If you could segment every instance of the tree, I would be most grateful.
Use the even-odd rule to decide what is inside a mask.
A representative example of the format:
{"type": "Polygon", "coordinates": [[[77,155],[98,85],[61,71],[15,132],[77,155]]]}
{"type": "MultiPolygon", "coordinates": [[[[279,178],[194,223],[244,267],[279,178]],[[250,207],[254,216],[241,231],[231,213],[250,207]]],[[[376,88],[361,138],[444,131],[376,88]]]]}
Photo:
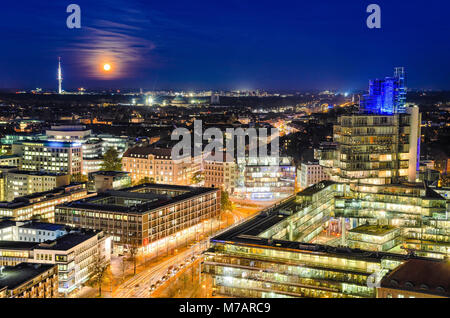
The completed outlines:
{"type": "Polygon", "coordinates": [[[75,173],[77,174],[72,174],[70,177],[70,181],[73,182],[79,183],[80,182],[87,182],[88,180],[87,176],[84,175],[80,173],[75,173]]]}
{"type": "Polygon", "coordinates": [[[133,263],[134,269],[134,275],[136,275],[137,259],[137,257],[139,249],[136,245],[128,245],[128,260],[133,263]]]}
{"type": "Polygon", "coordinates": [[[198,171],[194,173],[191,178],[191,183],[193,184],[197,184],[202,182],[205,178],[201,171],[198,171]]]}
{"type": "Polygon", "coordinates": [[[122,281],[124,280],[125,276],[126,267],[125,256],[124,256],[122,257],[121,258],[121,265],[122,277],[122,281]]]}
{"type": "Polygon", "coordinates": [[[92,274],[91,279],[94,284],[98,286],[99,296],[100,298],[102,294],[102,284],[104,280],[108,265],[104,260],[104,259],[105,258],[101,256],[100,251],[98,253],[94,255],[92,274]]]}
{"type": "Polygon", "coordinates": [[[122,162],[116,149],[112,147],[110,147],[106,152],[103,159],[104,159],[101,168],[102,171],[121,171],[122,169],[122,162]]]}
{"type": "Polygon", "coordinates": [[[144,184],[153,184],[155,183],[154,178],[152,178],[146,177],[142,179],[135,183],[136,186],[144,184]]]}
{"type": "Polygon", "coordinates": [[[223,190],[221,192],[221,207],[222,211],[232,210],[232,204],[229,198],[229,195],[227,191],[223,190]]]}

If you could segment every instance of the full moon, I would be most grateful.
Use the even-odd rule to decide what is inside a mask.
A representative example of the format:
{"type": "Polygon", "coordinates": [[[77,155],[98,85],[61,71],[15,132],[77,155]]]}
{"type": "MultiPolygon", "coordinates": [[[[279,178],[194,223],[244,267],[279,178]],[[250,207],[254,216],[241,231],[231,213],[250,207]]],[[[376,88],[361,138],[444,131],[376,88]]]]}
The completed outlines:
{"type": "Polygon", "coordinates": [[[111,69],[111,68],[110,64],[105,64],[104,63],[103,68],[105,71],[110,71],[111,69]]]}

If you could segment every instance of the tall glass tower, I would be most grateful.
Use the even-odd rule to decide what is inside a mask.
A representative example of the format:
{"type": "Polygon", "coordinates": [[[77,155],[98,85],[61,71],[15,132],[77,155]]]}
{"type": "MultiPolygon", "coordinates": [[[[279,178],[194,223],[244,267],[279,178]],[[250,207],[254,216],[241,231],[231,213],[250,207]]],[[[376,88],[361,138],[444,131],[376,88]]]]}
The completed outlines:
{"type": "Polygon", "coordinates": [[[380,114],[388,114],[405,113],[406,111],[405,105],[406,99],[406,86],[405,88],[406,79],[405,72],[403,67],[397,67],[395,70],[394,77],[387,77],[383,80],[376,79],[369,81],[369,93],[361,97],[360,108],[362,112],[380,114]]]}

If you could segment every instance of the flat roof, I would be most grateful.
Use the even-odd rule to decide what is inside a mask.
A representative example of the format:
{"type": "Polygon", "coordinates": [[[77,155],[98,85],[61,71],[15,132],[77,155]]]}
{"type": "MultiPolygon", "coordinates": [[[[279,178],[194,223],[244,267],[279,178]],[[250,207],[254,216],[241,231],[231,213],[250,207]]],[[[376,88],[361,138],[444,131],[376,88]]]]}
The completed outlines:
{"type": "Polygon", "coordinates": [[[67,227],[65,225],[49,223],[39,222],[31,222],[20,226],[20,228],[34,229],[39,230],[43,230],[52,231],[63,230],[67,227]]]}
{"type": "Polygon", "coordinates": [[[95,230],[85,230],[82,232],[72,232],[62,236],[53,241],[49,241],[39,244],[35,246],[34,250],[55,250],[66,251],[101,233],[101,231],[95,230]]]}
{"type": "Polygon", "coordinates": [[[302,196],[310,196],[314,194],[319,192],[325,188],[331,185],[335,184],[337,183],[329,180],[324,180],[305,189],[297,194],[297,195],[302,196]]]}
{"type": "Polygon", "coordinates": [[[127,175],[131,174],[129,172],[119,171],[97,171],[95,172],[91,172],[90,175],[95,176],[99,175],[102,176],[120,176],[127,175]]]}
{"type": "MultiPolygon", "coordinates": [[[[359,260],[374,261],[379,261],[386,257],[402,261],[414,256],[391,253],[375,251],[369,251],[358,249],[353,249],[346,247],[336,247],[328,245],[317,244],[293,241],[270,239],[257,236],[288,217],[278,212],[291,206],[295,199],[293,198],[274,208],[270,208],[256,215],[256,216],[245,222],[221,233],[211,239],[211,242],[236,244],[237,245],[258,245],[262,248],[289,249],[294,251],[303,252],[334,255],[338,257],[346,256],[345,257],[359,260]]],[[[428,259],[415,256],[415,258],[428,259]]]]}
{"type": "Polygon", "coordinates": [[[0,229],[7,228],[13,226],[17,225],[16,224],[16,222],[9,219],[0,219],[0,229]]]}
{"type": "Polygon", "coordinates": [[[397,227],[384,225],[385,226],[371,225],[361,225],[348,231],[351,232],[358,233],[362,234],[378,236],[382,236],[392,232],[398,229],[397,227]]]}
{"type": "Polygon", "coordinates": [[[58,206],[62,207],[84,209],[110,212],[129,213],[143,213],[192,198],[196,196],[219,191],[217,188],[210,188],[155,184],[144,184],[141,185],[117,191],[107,191],[98,195],[77,201],[69,202],[58,206]],[[109,197],[114,198],[133,198],[139,200],[145,200],[149,201],[133,206],[125,206],[97,203],[95,202],[109,197]],[[153,190],[181,191],[181,194],[170,197],[149,192],[150,193],[142,193],[138,191],[146,189],[153,190]]]}
{"type": "Polygon", "coordinates": [[[28,263],[21,263],[13,267],[9,266],[4,267],[3,271],[3,275],[0,275],[0,288],[6,288],[12,290],[42,274],[48,271],[58,265],[52,264],[28,263]]]}
{"type": "Polygon", "coordinates": [[[67,174],[60,173],[56,173],[40,171],[31,171],[15,169],[13,170],[9,170],[8,173],[9,174],[31,175],[34,176],[66,176],[67,174]]]}
{"type": "Polygon", "coordinates": [[[33,250],[33,248],[40,244],[37,242],[32,242],[12,241],[0,241],[0,249],[20,250],[33,250]]]}

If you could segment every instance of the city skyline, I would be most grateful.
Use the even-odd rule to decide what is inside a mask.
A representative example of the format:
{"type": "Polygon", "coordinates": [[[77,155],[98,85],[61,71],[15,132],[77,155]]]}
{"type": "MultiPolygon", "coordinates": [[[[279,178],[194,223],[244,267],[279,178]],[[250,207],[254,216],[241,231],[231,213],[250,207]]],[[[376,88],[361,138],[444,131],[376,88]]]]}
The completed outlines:
{"type": "Polygon", "coordinates": [[[446,58],[450,49],[448,41],[435,30],[449,31],[450,25],[444,14],[449,5],[432,2],[425,7],[418,1],[409,1],[408,6],[379,0],[382,14],[382,29],[368,29],[366,23],[368,2],[355,4],[324,1],[318,5],[284,1],[274,8],[268,1],[259,2],[257,6],[247,3],[212,4],[202,1],[187,4],[177,1],[167,4],[148,4],[142,1],[77,2],[81,9],[81,29],[69,29],[65,23],[70,13],[66,13],[67,3],[39,4],[44,15],[35,15],[36,4],[27,1],[8,5],[0,14],[0,27],[3,31],[4,50],[0,53],[0,89],[54,88],[56,81],[57,58],[62,57],[64,85],[68,90],[80,87],[106,88],[186,89],[285,89],[289,90],[334,89],[342,91],[366,89],[368,78],[381,78],[396,66],[405,66],[411,78],[408,87],[422,89],[447,89],[450,85],[450,64],[446,58]],[[419,25],[410,21],[423,21],[419,25]],[[106,72],[104,65],[111,67],[106,72]]]}

